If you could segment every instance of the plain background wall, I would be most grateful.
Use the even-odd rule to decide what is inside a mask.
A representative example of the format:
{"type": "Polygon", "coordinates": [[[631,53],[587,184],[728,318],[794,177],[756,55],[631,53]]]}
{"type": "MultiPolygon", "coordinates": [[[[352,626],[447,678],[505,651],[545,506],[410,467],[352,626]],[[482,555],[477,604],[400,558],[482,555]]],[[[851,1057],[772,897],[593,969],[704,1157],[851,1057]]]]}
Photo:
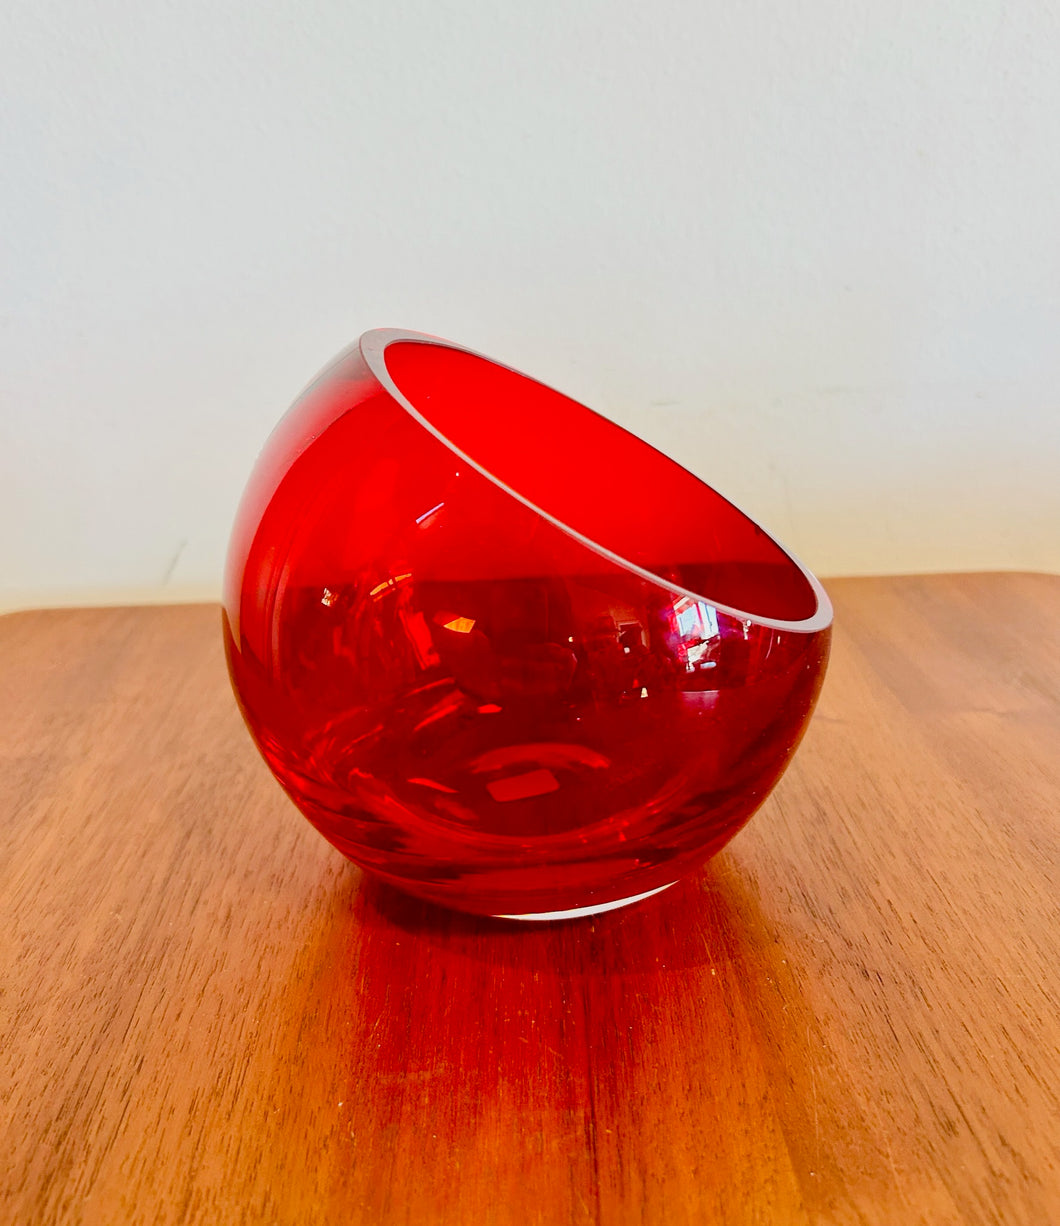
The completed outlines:
{"type": "Polygon", "coordinates": [[[214,595],[234,506],[259,446],[284,408],[323,363],[366,328],[386,323],[446,335],[533,373],[641,432],[743,505],[822,574],[979,568],[1060,569],[1060,26],[1056,0],[966,0],[761,2],[592,0],[240,3],[8,0],[0,14],[0,604],[214,595]]]}

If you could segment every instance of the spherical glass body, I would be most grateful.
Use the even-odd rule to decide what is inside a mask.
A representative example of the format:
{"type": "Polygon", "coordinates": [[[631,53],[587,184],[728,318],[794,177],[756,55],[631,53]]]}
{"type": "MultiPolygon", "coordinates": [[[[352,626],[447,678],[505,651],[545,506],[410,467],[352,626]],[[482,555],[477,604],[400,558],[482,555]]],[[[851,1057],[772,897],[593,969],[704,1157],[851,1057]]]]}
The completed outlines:
{"type": "Polygon", "coordinates": [[[749,518],[676,463],[587,408],[517,372],[437,338],[377,330],[339,357],[305,392],[268,439],[241,503],[231,541],[224,594],[224,634],[232,681],[247,724],[270,769],[311,823],[349,859],[404,890],[468,912],[524,916],[599,909],[656,891],[700,866],[737,832],[775,784],[802,735],[821,684],[829,645],[830,606],[818,582],[749,518]]]}

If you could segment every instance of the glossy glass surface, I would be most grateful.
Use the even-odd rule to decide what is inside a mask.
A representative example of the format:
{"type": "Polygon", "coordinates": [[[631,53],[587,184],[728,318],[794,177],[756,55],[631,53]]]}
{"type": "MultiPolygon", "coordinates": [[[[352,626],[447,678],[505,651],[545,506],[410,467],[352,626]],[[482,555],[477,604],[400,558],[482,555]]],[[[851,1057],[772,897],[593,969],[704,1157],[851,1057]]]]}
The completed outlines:
{"type": "Polygon", "coordinates": [[[802,735],[821,683],[828,652],[830,609],[820,586],[754,523],[680,466],[581,405],[515,372],[434,338],[376,331],[326,369],[276,428],[258,461],[237,516],[226,573],[224,628],[231,678],[248,725],[267,762],[300,810],[345,856],[402,889],[459,909],[492,914],[540,913],[597,906],[661,887],[699,867],[739,830],[776,782],[802,735]]]}

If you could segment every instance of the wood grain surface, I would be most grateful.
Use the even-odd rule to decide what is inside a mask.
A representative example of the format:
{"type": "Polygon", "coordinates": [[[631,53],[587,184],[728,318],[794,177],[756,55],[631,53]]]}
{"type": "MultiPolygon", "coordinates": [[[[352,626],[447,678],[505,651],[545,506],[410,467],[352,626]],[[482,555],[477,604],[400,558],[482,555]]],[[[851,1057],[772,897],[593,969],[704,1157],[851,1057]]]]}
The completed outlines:
{"type": "Polygon", "coordinates": [[[997,575],[837,581],[834,657],[818,713],[792,768],[748,828],[698,878],[625,912],[539,928],[453,916],[375,886],[322,841],[284,798],[253,750],[227,687],[217,609],[201,606],[21,613],[0,620],[0,1104],[0,1220],[4,1223],[656,1223],[1054,1223],[1060,1212],[1060,577],[997,575]]]}

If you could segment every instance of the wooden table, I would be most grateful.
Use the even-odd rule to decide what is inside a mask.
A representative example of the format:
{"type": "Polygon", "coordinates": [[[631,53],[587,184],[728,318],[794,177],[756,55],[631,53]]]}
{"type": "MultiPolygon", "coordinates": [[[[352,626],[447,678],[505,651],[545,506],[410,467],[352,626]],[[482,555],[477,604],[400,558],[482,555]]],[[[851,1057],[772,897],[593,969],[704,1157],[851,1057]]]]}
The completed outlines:
{"type": "Polygon", "coordinates": [[[0,1221],[7,1223],[519,1223],[615,1222],[1056,1223],[1060,1212],[1060,576],[989,575],[835,581],[835,653],[817,716],[789,773],[750,825],[700,877],[631,910],[567,924],[530,928],[449,915],[376,886],[329,848],[287,802],[252,749],[227,687],[216,608],[196,606],[20,613],[0,620],[0,947],[2,951],[0,1221]]]}

